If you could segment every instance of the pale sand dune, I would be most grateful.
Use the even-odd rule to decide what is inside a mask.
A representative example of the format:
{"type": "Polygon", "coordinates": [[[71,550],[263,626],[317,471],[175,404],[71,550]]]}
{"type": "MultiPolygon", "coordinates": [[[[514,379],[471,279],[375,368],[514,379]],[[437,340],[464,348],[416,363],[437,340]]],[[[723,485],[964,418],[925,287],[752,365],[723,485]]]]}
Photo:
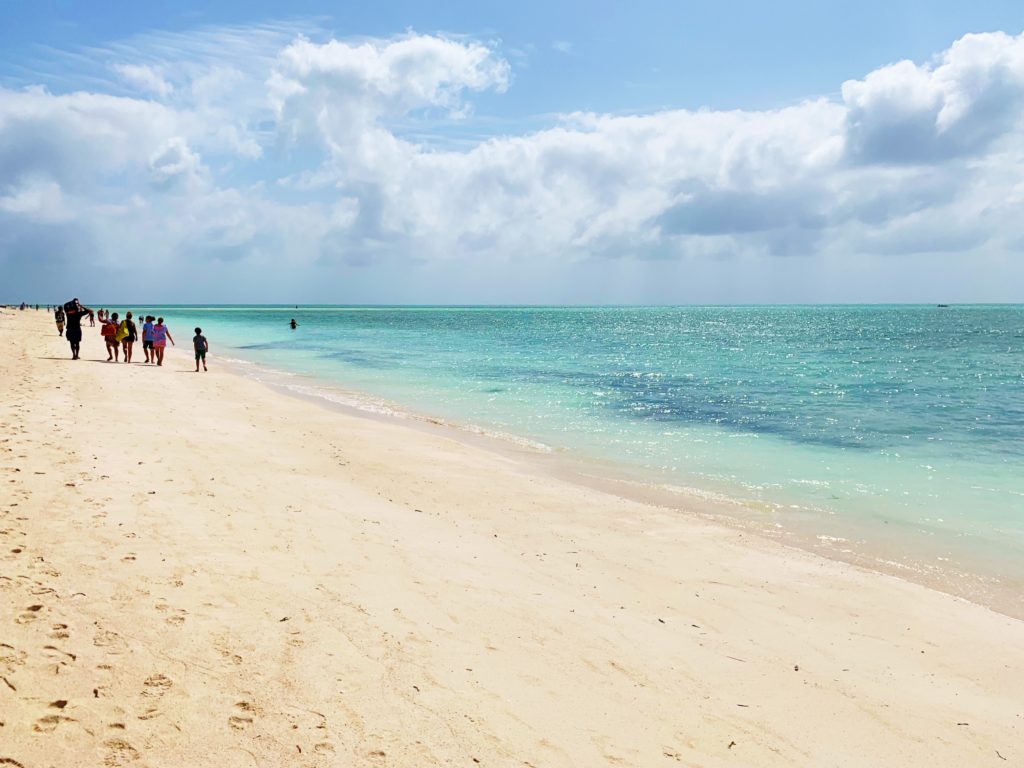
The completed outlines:
{"type": "Polygon", "coordinates": [[[103,364],[98,329],[85,328],[84,360],[73,363],[45,313],[5,311],[0,323],[0,766],[516,766],[1011,766],[1024,764],[1024,623],[922,587],[826,560],[679,515],[542,477],[508,458],[437,435],[346,415],[282,395],[219,368],[214,337],[210,374],[193,374],[188,329],[171,326],[181,342],[162,369],[103,364]]]}

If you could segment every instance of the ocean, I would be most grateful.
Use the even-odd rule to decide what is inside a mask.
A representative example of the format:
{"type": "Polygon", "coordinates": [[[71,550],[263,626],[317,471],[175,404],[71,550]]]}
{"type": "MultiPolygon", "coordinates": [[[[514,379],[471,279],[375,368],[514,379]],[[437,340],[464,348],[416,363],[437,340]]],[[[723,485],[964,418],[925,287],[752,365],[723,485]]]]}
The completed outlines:
{"type": "Polygon", "coordinates": [[[211,366],[228,357],[247,372],[298,393],[397,418],[430,417],[540,453],[556,455],[602,476],[615,476],[680,502],[700,498],[727,517],[874,567],[960,582],[953,591],[985,601],[989,592],[1016,590],[1024,583],[1024,305],[936,306],[513,307],[168,306],[129,308],[163,315],[179,346],[187,346],[197,324],[211,342],[211,366]]]}

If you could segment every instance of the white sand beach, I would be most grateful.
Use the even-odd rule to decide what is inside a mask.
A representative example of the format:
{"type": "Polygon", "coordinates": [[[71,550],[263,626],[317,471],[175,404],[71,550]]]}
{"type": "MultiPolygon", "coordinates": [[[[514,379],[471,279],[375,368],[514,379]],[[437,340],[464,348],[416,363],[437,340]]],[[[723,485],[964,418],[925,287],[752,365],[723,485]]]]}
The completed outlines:
{"type": "Polygon", "coordinates": [[[169,351],[164,368],[106,363],[97,329],[86,328],[82,360],[73,362],[47,313],[3,310],[0,327],[0,766],[393,766],[532,766],[536,768],[619,766],[1024,766],[1024,622],[928,588],[789,548],[751,534],[544,476],[521,461],[434,433],[344,413],[281,394],[220,367],[213,338],[209,374],[195,373],[188,339],[169,351]]]}

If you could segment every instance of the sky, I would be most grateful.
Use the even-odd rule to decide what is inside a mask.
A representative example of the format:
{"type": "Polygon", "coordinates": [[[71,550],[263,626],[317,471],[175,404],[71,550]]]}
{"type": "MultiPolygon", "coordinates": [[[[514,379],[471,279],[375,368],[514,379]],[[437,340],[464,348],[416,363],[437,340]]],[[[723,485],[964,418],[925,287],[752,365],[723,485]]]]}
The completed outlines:
{"type": "Polygon", "coordinates": [[[1024,302],[1024,7],[1018,2],[683,2],[336,2],[100,3],[0,0],[0,301],[51,303],[79,295],[87,303],[656,303],[1024,302]]]}

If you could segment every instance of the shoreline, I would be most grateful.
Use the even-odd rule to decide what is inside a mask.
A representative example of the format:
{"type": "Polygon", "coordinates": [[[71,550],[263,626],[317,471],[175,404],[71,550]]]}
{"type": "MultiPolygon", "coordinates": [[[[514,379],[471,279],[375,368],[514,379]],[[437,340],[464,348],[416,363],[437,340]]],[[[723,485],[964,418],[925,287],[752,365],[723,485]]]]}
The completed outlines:
{"type": "Polygon", "coordinates": [[[626,500],[693,516],[872,572],[899,578],[976,604],[1017,619],[1024,619],[1024,574],[1015,575],[999,568],[986,567],[992,562],[979,550],[972,559],[947,565],[938,548],[926,553],[924,536],[910,537],[907,530],[896,534],[893,541],[883,542],[876,539],[882,530],[847,519],[848,529],[839,528],[829,517],[829,509],[805,508],[802,520],[777,520],[782,504],[751,499],[715,490],[665,485],[644,477],[638,468],[546,445],[526,436],[493,431],[479,425],[463,423],[420,412],[369,393],[345,388],[330,379],[278,369],[256,360],[245,359],[244,349],[230,348],[239,357],[228,361],[227,370],[234,375],[251,378],[277,393],[374,422],[393,423],[439,435],[516,460],[526,471],[618,496],[626,500]],[[857,540],[865,533],[876,536],[875,541],[857,540]]]}
{"type": "Polygon", "coordinates": [[[381,766],[484,765],[580,766],[1007,765],[1023,758],[1024,622],[907,581],[873,573],[723,526],[527,471],[511,458],[401,423],[354,416],[274,393],[258,382],[217,369],[195,375],[186,349],[169,349],[164,369],[90,364],[101,344],[87,332],[81,362],[71,362],[48,317],[0,312],[1,478],[9,500],[0,507],[0,758],[15,765],[57,764],[381,766]]]}

